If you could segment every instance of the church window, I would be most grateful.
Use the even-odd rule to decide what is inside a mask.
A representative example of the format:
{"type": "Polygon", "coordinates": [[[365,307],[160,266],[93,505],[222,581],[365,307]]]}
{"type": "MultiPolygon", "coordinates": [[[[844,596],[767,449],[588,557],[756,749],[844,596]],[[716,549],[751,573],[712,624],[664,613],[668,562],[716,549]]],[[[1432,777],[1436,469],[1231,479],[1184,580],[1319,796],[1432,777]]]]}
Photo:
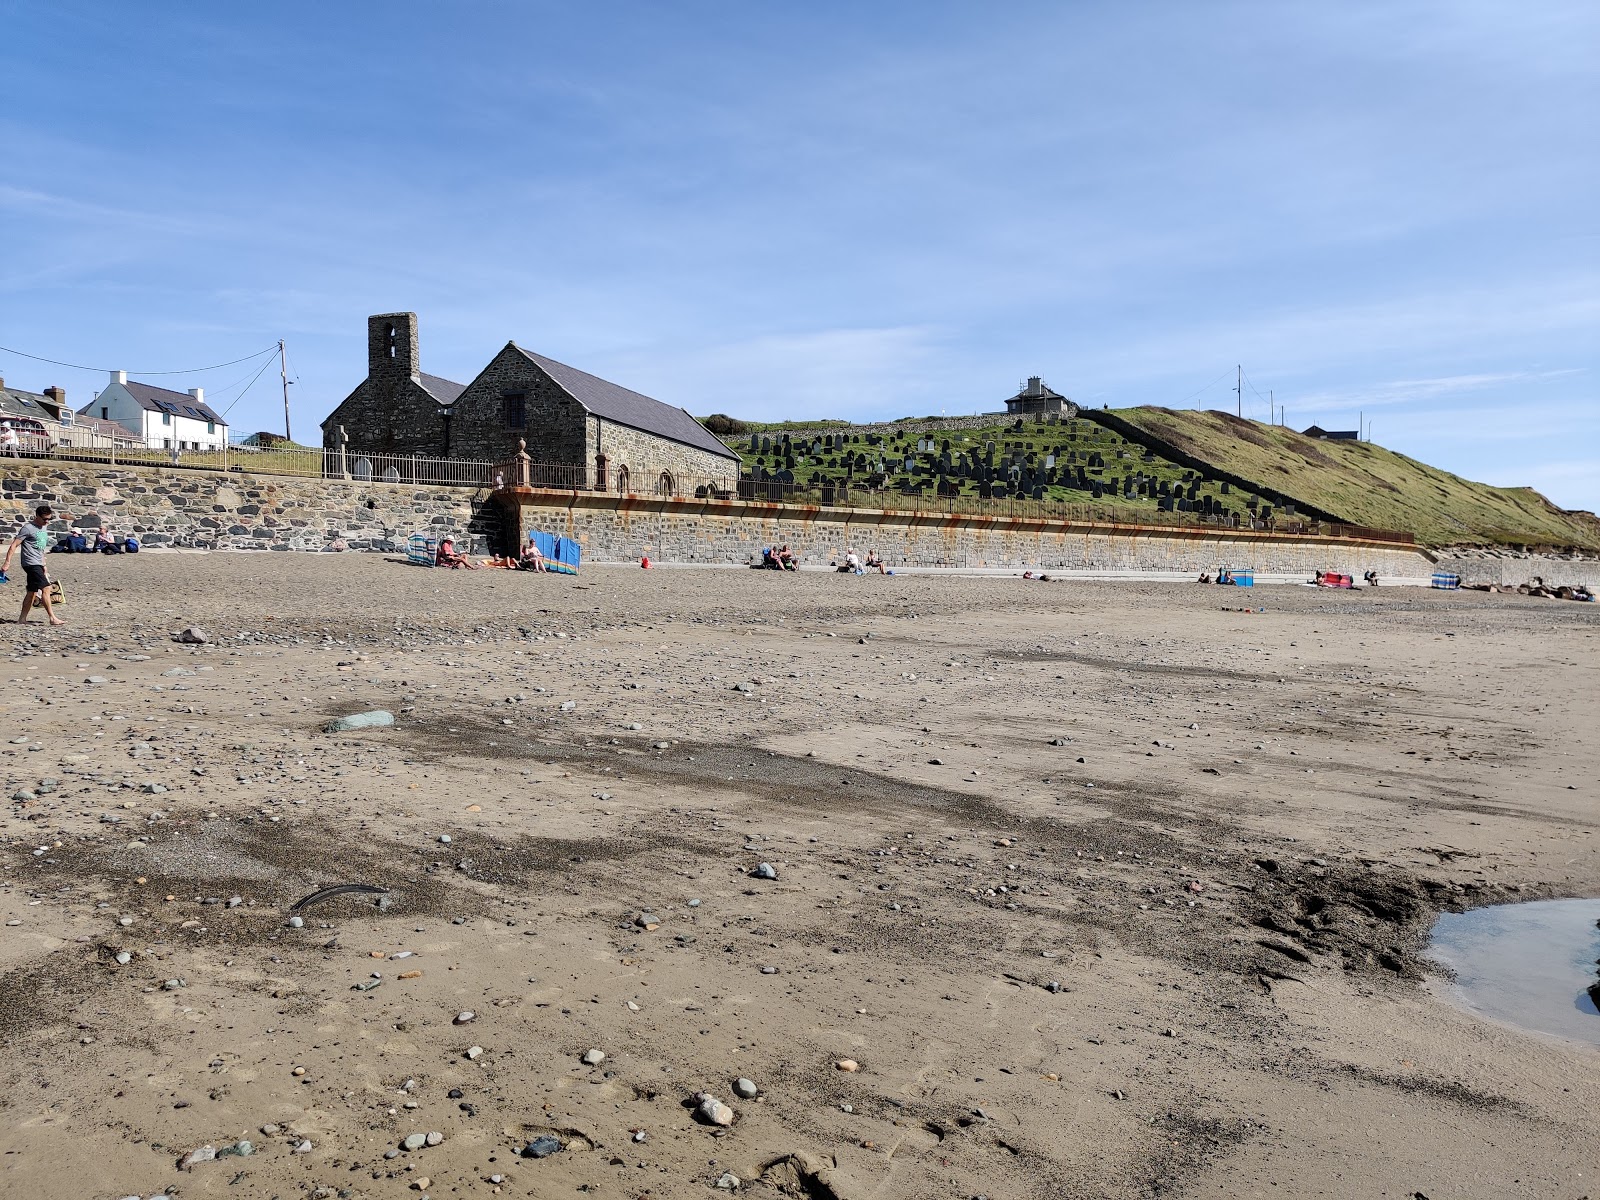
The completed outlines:
{"type": "Polygon", "coordinates": [[[386,357],[392,361],[398,358],[398,332],[395,324],[391,323],[386,326],[385,332],[386,346],[386,357]]]}
{"type": "Polygon", "coordinates": [[[503,404],[504,424],[507,429],[522,429],[526,427],[526,398],[524,393],[508,393],[503,396],[503,404]]]}

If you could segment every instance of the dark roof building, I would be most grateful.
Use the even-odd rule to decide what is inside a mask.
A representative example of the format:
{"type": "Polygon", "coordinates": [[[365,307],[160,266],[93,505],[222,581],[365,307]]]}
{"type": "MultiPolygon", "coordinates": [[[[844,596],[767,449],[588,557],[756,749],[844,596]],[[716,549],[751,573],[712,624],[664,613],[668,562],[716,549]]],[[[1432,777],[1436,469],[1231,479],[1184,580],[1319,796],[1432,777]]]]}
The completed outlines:
{"type": "Polygon", "coordinates": [[[1059,414],[1074,415],[1078,408],[1067,398],[1049,388],[1039,376],[1029,378],[1016,394],[1005,401],[1007,415],[1059,414]]]}
{"type": "MultiPolygon", "coordinates": [[[[127,391],[144,411],[158,413],[164,412],[193,419],[223,424],[225,419],[204,403],[203,398],[193,392],[187,394],[134,381],[124,384],[127,391]]],[[[81,410],[88,413],[95,407],[92,403],[81,410]]]]}
{"type": "Polygon", "coordinates": [[[575,368],[517,346],[513,341],[509,344],[538,367],[590,413],[605,420],[737,461],[739,457],[687,412],[575,368]]]}
{"type": "Polygon", "coordinates": [[[684,410],[508,342],[469,384],[464,385],[421,373],[417,367],[418,334],[416,314],[394,313],[369,318],[369,369],[368,378],[323,422],[325,447],[339,449],[342,429],[347,453],[453,457],[495,463],[508,462],[524,447],[546,483],[590,489],[676,493],[716,479],[722,487],[738,475],[739,457],[684,410]]]}
{"type": "Polygon", "coordinates": [[[0,377],[0,422],[10,425],[20,433],[32,435],[46,435],[53,432],[60,421],[60,407],[65,395],[56,388],[49,388],[46,393],[33,393],[5,385],[4,380],[0,377]],[[55,401],[55,395],[61,395],[60,404],[55,401]]]}
{"type": "Polygon", "coordinates": [[[1313,425],[1302,432],[1304,436],[1325,440],[1359,440],[1360,436],[1359,431],[1328,431],[1317,425],[1313,425]]]}

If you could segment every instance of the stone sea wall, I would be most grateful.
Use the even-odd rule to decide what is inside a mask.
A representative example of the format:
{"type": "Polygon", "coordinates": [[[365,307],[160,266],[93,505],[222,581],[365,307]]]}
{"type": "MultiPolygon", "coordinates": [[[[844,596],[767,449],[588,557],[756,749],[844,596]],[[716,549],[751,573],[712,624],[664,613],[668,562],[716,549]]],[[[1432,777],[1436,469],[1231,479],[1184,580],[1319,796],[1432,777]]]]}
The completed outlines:
{"type": "Polygon", "coordinates": [[[971,515],[896,513],[767,504],[525,492],[520,510],[504,517],[506,531],[542,529],[577,539],[587,560],[634,561],[645,555],[657,561],[716,564],[745,562],[763,546],[787,543],[808,564],[825,564],[852,548],[863,555],[874,549],[892,566],[1119,571],[1215,571],[1221,564],[1269,573],[1305,573],[1329,569],[1358,575],[1370,569],[1390,578],[1427,576],[1433,568],[1429,557],[1414,549],[1372,543],[1205,528],[1084,525],[971,515]]]}
{"type": "Polygon", "coordinates": [[[23,460],[0,468],[0,518],[19,523],[43,500],[68,517],[54,527],[138,535],[145,546],[220,549],[397,551],[413,531],[450,532],[480,553],[520,539],[533,527],[575,538],[589,561],[635,561],[644,554],[664,563],[742,564],[763,546],[787,543],[809,564],[824,564],[848,550],[875,550],[893,566],[1201,572],[1225,565],[1272,573],[1376,570],[1385,577],[1426,577],[1434,564],[1419,551],[1374,543],[1207,528],[1084,525],[971,515],[923,514],[562,492],[527,491],[517,506],[501,507],[485,490],[209,472],[179,468],[133,468],[23,460]]]}
{"type": "Polygon", "coordinates": [[[51,532],[78,529],[92,537],[102,527],[118,537],[135,533],[146,547],[170,547],[320,551],[325,549],[400,550],[410,532],[426,530],[494,536],[498,511],[491,506],[480,515],[487,493],[461,488],[313,479],[161,468],[131,468],[24,460],[0,468],[0,515],[15,524],[31,516],[37,503],[48,502],[67,519],[57,521],[51,532]]]}

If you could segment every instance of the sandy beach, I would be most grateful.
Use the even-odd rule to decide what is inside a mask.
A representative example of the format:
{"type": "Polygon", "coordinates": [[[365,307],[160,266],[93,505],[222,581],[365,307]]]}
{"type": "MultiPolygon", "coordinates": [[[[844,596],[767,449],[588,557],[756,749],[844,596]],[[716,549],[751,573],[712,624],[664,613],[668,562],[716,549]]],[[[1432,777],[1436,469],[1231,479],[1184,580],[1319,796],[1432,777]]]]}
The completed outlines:
{"type": "MultiPolygon", "coordinates": [[[[0,852],[0,1194],[26,1198],[524,1196],[828,1198],[1297,1197],[1600,1197],[1600,1050],[1480,1020],[1436,996],[1423,943],[1440,910],[1600,893],[1593,707],[1598,606],[1404,587],[1360,591],[735,571],[588,569],[578,579],[502,571],[432,572],[366,554],[50,556],[68,594],[65,629],[5,624],[5,830],[0,852]],[[288,924],[296,899],[340,882],[388,889],[329,898],[288,924]],[[332,718],[386,709],[393,727],[326,733],[332,718]],[[732,1108],[726,1127],[696,1118],[701,1092],[732,1108]],[[240,1148],[252,1151],[179,1164],[195,1148],[240,1148]],[[205,645],[172,641],[193,624],[205,645]]],[[[10,620],[22,595],[0,588],[10,620]]]]}

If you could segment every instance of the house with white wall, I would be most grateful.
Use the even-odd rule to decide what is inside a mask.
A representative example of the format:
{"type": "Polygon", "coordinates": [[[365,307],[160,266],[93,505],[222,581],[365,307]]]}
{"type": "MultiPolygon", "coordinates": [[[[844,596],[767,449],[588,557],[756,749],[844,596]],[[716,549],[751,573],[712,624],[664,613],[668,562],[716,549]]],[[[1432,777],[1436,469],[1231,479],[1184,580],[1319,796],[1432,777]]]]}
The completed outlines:
{"type": "Polygon", "coordinates": [[[108,385],[92,403],[78,410],[80,414],[114,422],[136,435],[147,448],[190,451],[221,450],[227,445],[227,425],[222,417],[204,403],[203,388],[192,388],[187,394],[127,380],[126,371],[112,371],[108,385]]]}

